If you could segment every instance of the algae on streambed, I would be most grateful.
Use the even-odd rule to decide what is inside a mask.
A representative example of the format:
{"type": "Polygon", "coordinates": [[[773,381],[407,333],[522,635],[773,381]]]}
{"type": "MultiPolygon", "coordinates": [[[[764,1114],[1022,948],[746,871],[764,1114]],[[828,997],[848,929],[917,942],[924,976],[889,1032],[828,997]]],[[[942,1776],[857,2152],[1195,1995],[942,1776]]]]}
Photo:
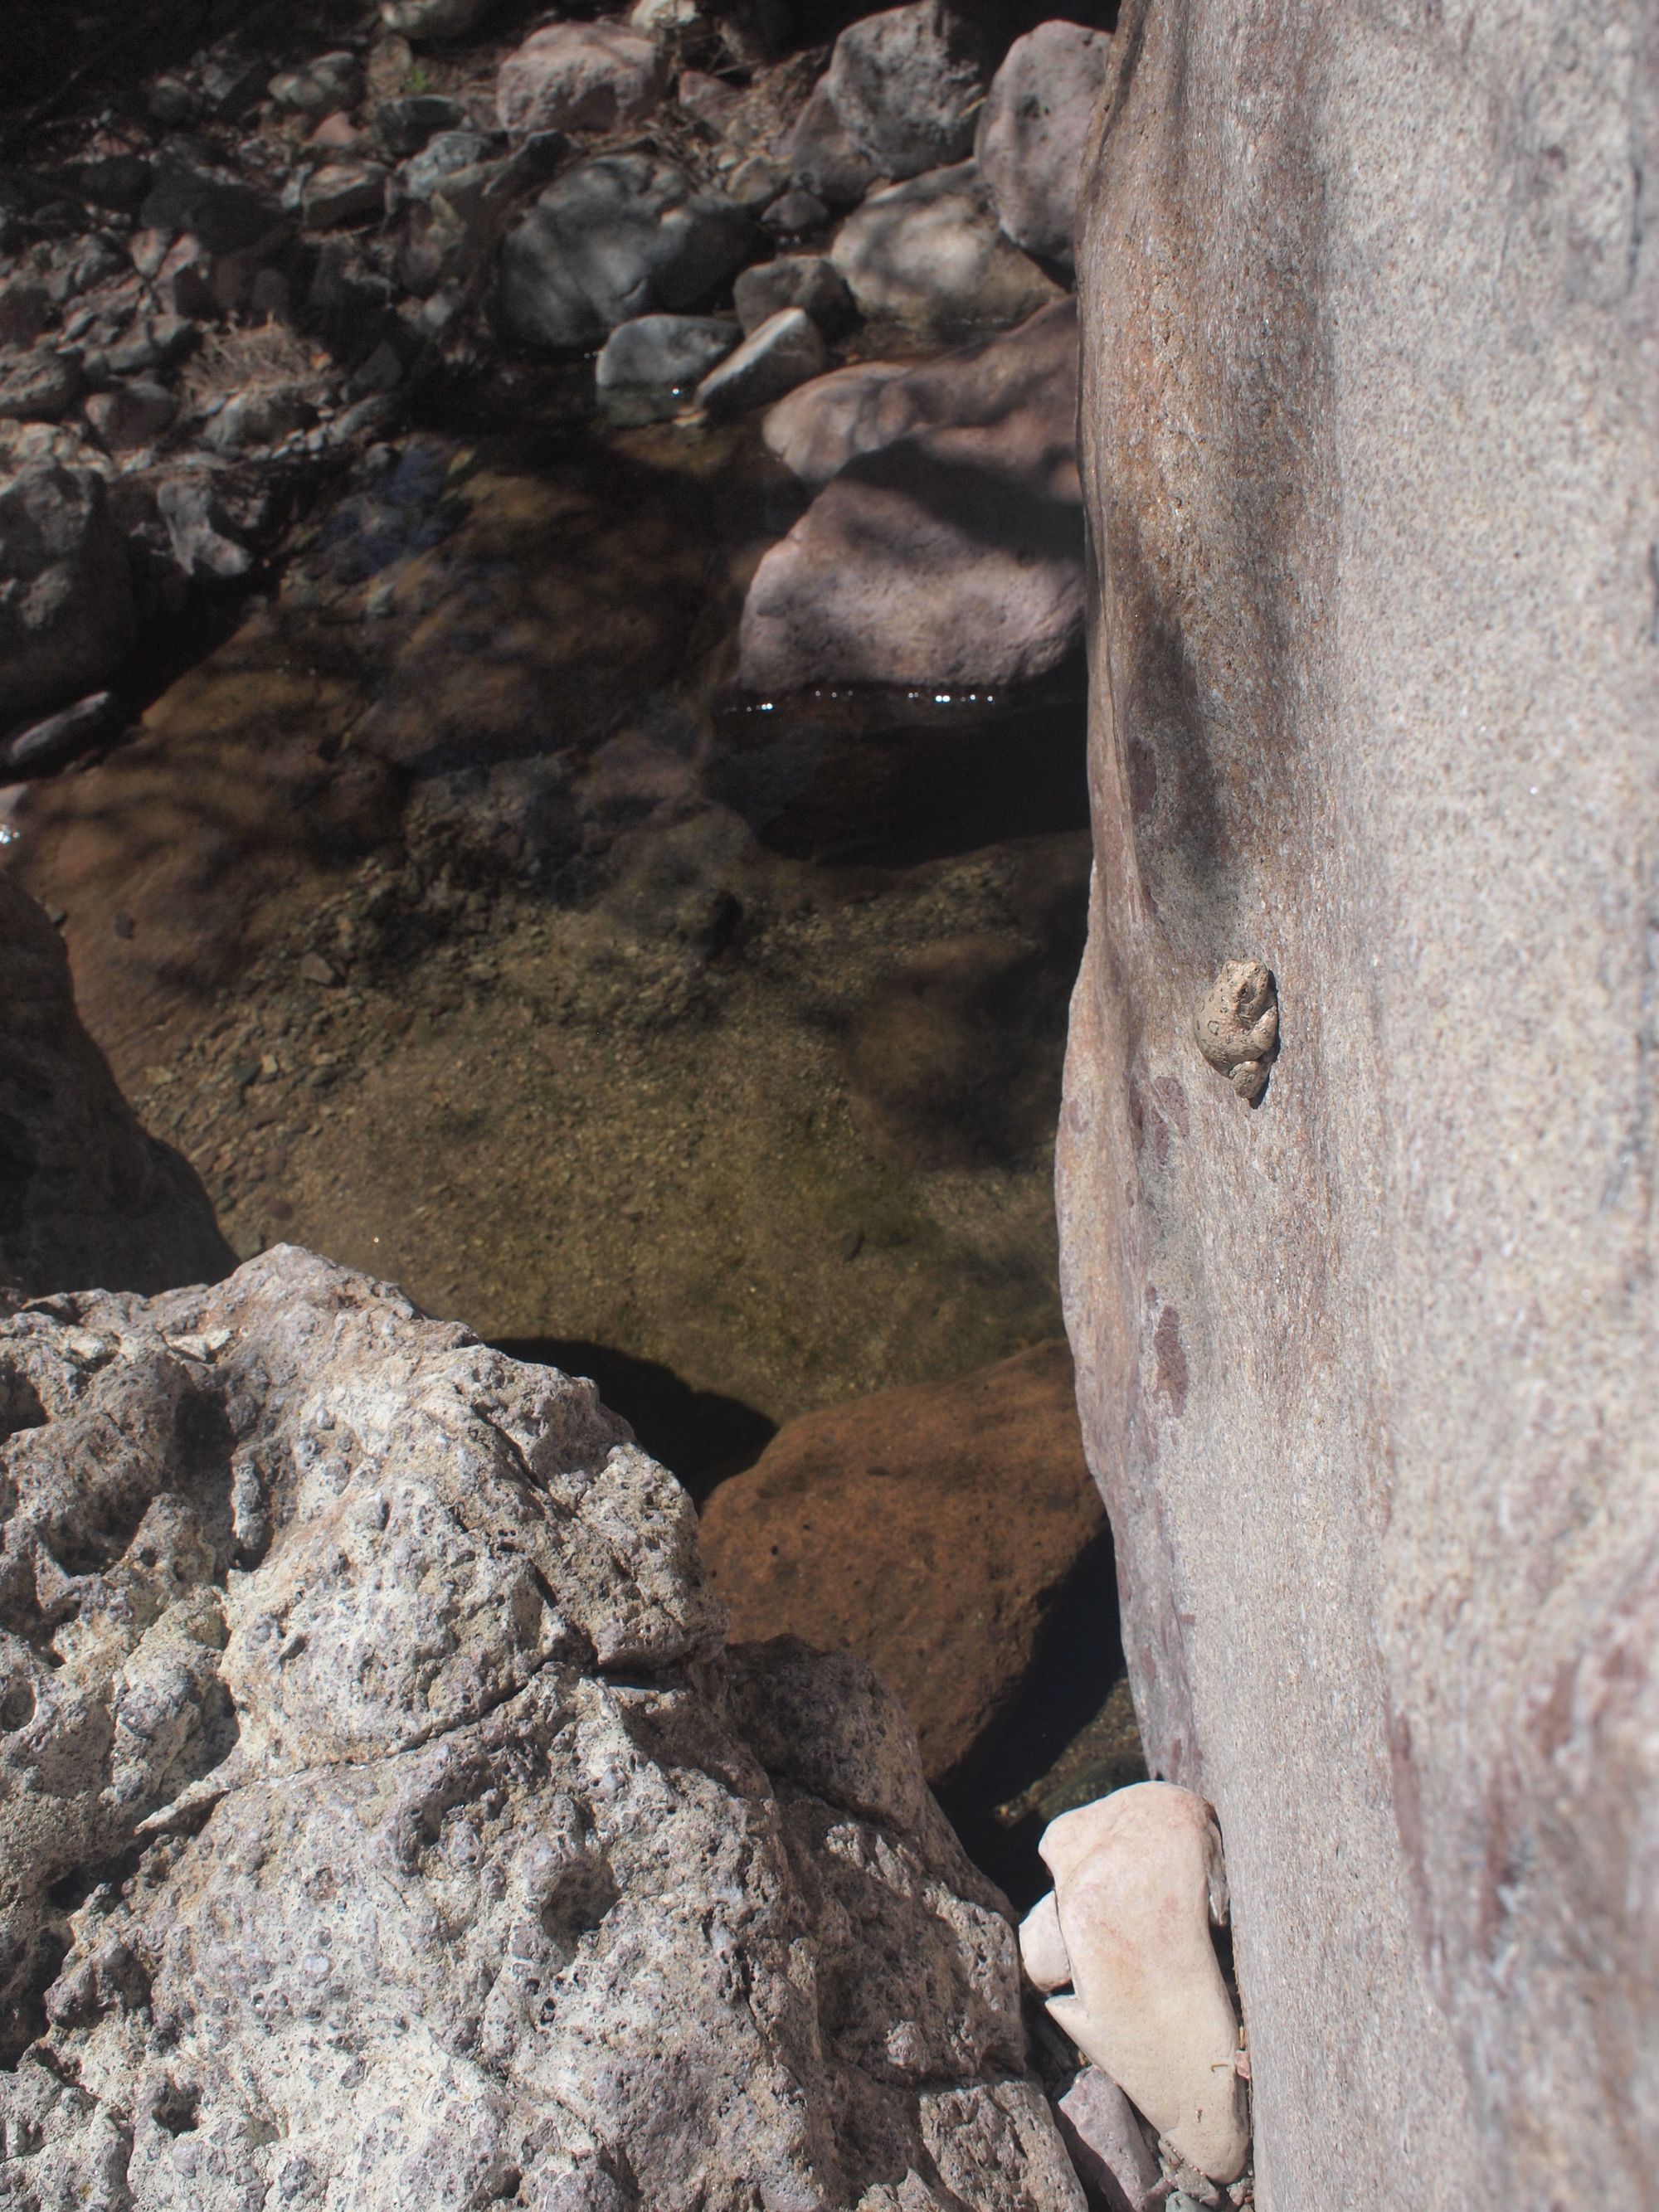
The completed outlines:
{"type": "Polygon", "coordinates": [[[743,586],[798,498],[752,431],[613,430],[556,416],[472,448],[434,435],[405,440],[298,533],[267,601],[151,704],[140,738],[88,771],[37,789],[18,817],[24,879],[65,921],[83,1013],[145,1119],[193,1159],[240,1249],[290,1238],[397,1281],[429,1310],[591,1373],[694,1487],[751,1458],[774,1424],[836,1399],[971,1369],[1060,1328],[1050,1174],[1066,1002],[1081,944],[1089,858],[1078,686],[1026,702],[837,700],[732,712],[723,703],[743,586]]]}

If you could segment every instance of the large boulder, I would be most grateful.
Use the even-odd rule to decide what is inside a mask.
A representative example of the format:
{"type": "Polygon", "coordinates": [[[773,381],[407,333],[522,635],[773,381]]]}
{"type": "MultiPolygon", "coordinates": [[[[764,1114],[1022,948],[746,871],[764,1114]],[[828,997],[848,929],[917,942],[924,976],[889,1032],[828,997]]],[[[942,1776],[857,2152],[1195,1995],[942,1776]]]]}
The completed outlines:
{"type": "Polygon", "coordinates": [[[500,313],[510,334],[528,343],[559,349],[592,345],[624,321],[657,312],[680,312],[700,306],[743,261],[753,234],[744,212],[720,193],[699,191],[672,164],[641,154],[602,156],[575,167],[550,186],[502,241],[499,283],[500,313]]]}
{"type": "Polygon", "coordinates": [[[27,465],[0,489],[0,732],[15,722],[52,710],[102,687],[117,673],[133,642],[136,620],[130,563],[98,474],[47,461],[27,465]]]}
{"type": "Polygon", "coordinates": [[[1082,518],[1075,460],[1075,327],[1073,304],[1065,301],[1006,339],[916,371],[883,374],[892,364],[866,364],[819,380],[783,402],[769,420],[767,440],[810,480],[821,471],[830,479],[791,532],[763,556],[749,588],[740,626],[740,682],[749,691],[772,696],[826,683],[969,687],[1018,684],[1053,672],[1080,643],[1085,585],[1082,518]]]}
{"type": "Polygon", "coordinates": [[[7,1588],[0,1802],[6,2026],[0,2096],[12,2195],[32,2205],[361,2203],[392,2211],[510,2201],[548,2212],[732,2212],[757,2205],[1084,2212],[1045,2100],[1026,2075],[1013,1929],[925,1791],[911,1731],[867,1670],[786,1643],[719,1656],[725,1620],[700,1569],[691,1504],[582,1382],[503,1358],[374,1281],[281,1248],[209,1292],[61,1297],[0,1326],[7,1588]]]}
{"type": "Polygon", "coordinates": [[[1644,2200],[1659,2163],[1659,1366],[1655,1356],[1655,761],[1659,449],[1653,394],[1659,275],[1641,214],[1659,87],[1649,11],[1629,0],[1437,15],[1240,0],[1142,3],[1121,20],[1082,222],[1085,477],[1102,586],[1093,618],[1096,870],[1091,948],[1074,1005],[1060,1179],[1066,1297],[1091,1454],[1115,1520],[1129,1662],[1153,1770],[1211,1800],[1224,1833],[1255,2093],[1259,2200],[1283,2212],[1371,2203],[1465,2212],[1644,2200]],[[1227,962],[1263,962],[1277,978],[1278,1055],[1254,1107],[1206,1060],[1194,1018],[1227,962]]]}
{"type": "Polygon", "coordinates": [[[869,1663],[899,1698],[916,1730],[927,1773],[942,1779],[972,1756],[1033,1670],[1044,1626],[1066,1580],[1103,1527],[1102,1510],[1081,1453],[1070,1356],[1064,1343],[1049,1343],[962,1378],[879,1394],[787,1423],[753,1468],[718,1487],[702,1513],[702,1552],[740,1639],[793,1634],[822,1649],[848,1649],[869,1663]]]}
{"type": "Polygon", "coordinates": [[[653,40],[616,23],[554,24],[537,31],[501,64],[496,78],[495,109],[503,129],[520,137],[544,131],[613,131],[641,119],[657,103],[667,82],[665,52],[653,40]]]}
{"type": "Polygon", "coordinates": [[[1003,234],[986,180],[972,160],[921,175],[871,196],[840,228],[829,258],[866,319],[910,325],[926,333],[1011,325],[1062,295],[1054,283],[1003,234]]]}
{"type": "Polygon", "coordinates": [[[1082,159],[1094,108],[1106,76],[1111,42],[1108,33],[1056,19],[1044,23],[1013,43],[993,81],[980,123],[975,153],[1004,232],[1028,253],[1070,264],[1082,159]]]}
{"type": "Polygon", "coordinates": [[[940,0],[914,0],[912,3],[866,17],[840,33],[823,88],[834,115],[878,174],[898,180],[959,159],[970,150],[987,82],[983,37],[975,23],[940,0]]]}
{"type": "Polygon", "coordinates": [[[89,1285],[148,1293],[221,1276],[234,1264],[198,1179],[181,1157],[143,1131],[125,1103],[101,1054],[79,1023],[63,941],[42,909],[0,871],[0,1305],[89,1285]]]}

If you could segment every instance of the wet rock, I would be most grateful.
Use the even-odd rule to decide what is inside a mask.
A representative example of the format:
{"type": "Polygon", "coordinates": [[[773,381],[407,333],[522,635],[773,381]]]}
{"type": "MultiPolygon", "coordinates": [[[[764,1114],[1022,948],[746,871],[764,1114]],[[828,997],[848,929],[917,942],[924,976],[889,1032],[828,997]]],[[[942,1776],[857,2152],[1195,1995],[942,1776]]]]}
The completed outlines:
{"type": "Polygon", "coordinates": [[[282,72],[270,81],[269,95],[276,104],[319,121],[342,110],[352,108],[362,96],[364,78],[362,63],[355,54],[337,51],[319,55],[298,69],[282,72]]]}
{"type": "Polygon", "coordinates": [[[79,356],[41,346],[28,353],[0,357],[0,421],[60,422],[79,396],[83,382],[79,356]]]}
{"type": "Polygon", "coordinates": [[[381,21],[387,31],[417,43],[441,43],[461,39],[480,26],[497,0],[381,0],[381,21]]]}
{"type": "Polygon", "coordinates": [[[903,1718],[866,1670],[782,1646],[719,1657],[722,1619],[699,1568],[690,1503],[580,1381],[507,1359],[365,1278],[281,1247],[213,1289],[153,1300],[80,1297],[5,1324],[0,1360],[29,1422],[9,1448],[8,1539],[76,1610],[76,1636],[52,1613],[7,1656],[11,1705],[33,1716],[0,1745],[0,1763],[52,1758],[55,1793],[8,1790],[4,1854],[15,1883],[6,1970],[13,2007],[0,2106],[29,2191],[44,2203],[88,2201],[116,2142],[119,2171],[159,2197],[185,2158],[201,2212],[233,2212],[254,2193],[455,2205],[512,2191],[527,2203],[680,2211],[748,2198],[872,2212],[892,2174],[927,2170],[982,2212],[1082,2212],[1082,2197],[1024,2058],[1012,1931],[927,1797],[903,1718]],[[79,1877],[130,1852],[137,1873],[118,1888],[79,1877]]]}
{"type": "Polygon", "coordinates": [[[1062,299],[1016,328],[923,363],[872,362],[852,363],[803,387],[772,410],[763,428],[767,446],[803,483],[821,486],[850,460],[918,431],[946,429],[975,433],[970,447],[989,465],[1014,474],[1034,473],[1055,496],[1080,499],[1075,460],[1078,379],[1077,313],[1074,301],[1062,299]]]}
{"type": "Polygon", "coordinates": [[[136,380],[89,398],[83,409],[89,426],[97,441],[110,453],[125,453],[154,445],[171,427],[178,415],[178,401],[164,386],[136,380]]]}
{"type": "Polygon", "coordinates": [[[1159,2161],[1133,2107],[1117,2084],[1097,2066],[1085,2067],[1056,2105],[1056,2118],[1071,2160],[1086,2190],[1099,2199],[1107,2212],[1147,2212],[1149,2198],[1162,2179],[1159,2161]]]}
{"type": "Polygon", "coordinates": [[[697,390],[698,404],[714,418],[724,418],[766,405],[823,370],[826,357],[823,337],[814,320],[798,307],[781,308],[744,339],[731,356],[706,377],[697,390]]]}
{"type": "Polygon", "coordinates": [[[308,229],[325,229],[379,220],[385,213],[386,172],[379,166],[363,163],[329,163],[313,172],[306,181],[301,199],[305,224],[308,229]]]}
{"type": "Polygon", "coordinates": [[[992,82],[978,132],[976,156],[1002,229],[1025,252],[1070,264],[1080,167],[1094,107],[1105,79],[1110,49],[1110,34],[1075,23],[1053,20],[1014,42],[992,82]]]}
{"type": "Polygon", "coordinates": [[[787,148],[793,174],[799,185],[831,208],[850,207],[860,202],[881,174],[873,159],[851,135],[825,83],[819,85],[806,102],[792,131],[787,148]]]}
{"type": "Polygon", "coordinates": [[[826,258],[817,255],[790,255],[744,270],[736,278],[733,300],[744,334],[752,333],[771,317],[791,307],[804,310],[826,337],[835,337],[853,318],[852,301],[845,286],[826,258]]]}
{"type": "Polygon", "coordinates": [[[739,1638],[791,1632],[821,1648],[846,1647],[872,1665],[898,1696],[917,1731],[927,1774],[940,1778],[969,1758],[1029,1673],[1054,1596],[1103,1521],[1082,1455],[1066,1347],[1050,1343],[960,1380],[883,1394],[787,1424],[753,1469],[720,1486],[703,1510],[702,1550],[739,1638]]]}
{"type": "MultiPolygon", "coordinates": [[[[142,1130],[76,1014],[66,952],[58,931],[6,872],[0,871],[0,1183],[7,1194],[0,1218],[0,1290],[9,1299],[44,1297],[67,1285],[98,1285],[147,1293],[223,1274],[233,1263],[200,1183],[184,1159],[142,1130]]],[[[9,1378],[0,1382],[0,1427],[14,1434],[30,1419],[28,1395],[9,1378]]],[[[8,1884],[19,1869],[7,1852],[8,1884]]]]}
{"type": "Polygon", "coordinates": [[[828,681],[979,686],[1026,680],[1055,668],[1080,640],[1084,583],[1082,518],[1075,458],[1075,324],[1073,303],[1063,301],[1015,332],[919,368],[871,362],[834,373],[782,402],[767,423],[767,442],[808,482],[829,479],[803,518],[763,558],[750,587],[740,628],[740,682],[763,695],[828,681]]]}
{"type": "Polygon", "coordinates": [[[657,315],[641,318],[620,325],[607,339],[596,364],[596,384],[601,403],[609,413],[636,421],[666,418],[688,400],[702,378],[739,343],[741,331],[729,321],[702,317],[657,315]]]}
{"type": "Polygon", "coordinates": [[[944,330],[1012,323],[1061,296],[1059,288],[1002,233],[988,187],[975,161],[968,161],[915,178],[874,195],[844,222],[830,251],[833,264],[866,318],[944,330]]]}
{"type": "Polygon", "coordinates": [[[544,192],[529,215],[507,232],[501,252],[499,296],[502,320],[513,337],[556,349],[592,344],[621,323],[655,311],[679,312],[697,307],[744,260],[752,234],[748,217],[720,195],[697,191],[678,168],[647,155],[604,156],[574,168],[544,192]]]}
{"type": "Polygon", "coordinates": [[[1054,1898],[1072,1975],[1073,1994],[1049,1996],[1047,2010],[1088,2060],[1109,2075],[1178,2154],[1210,2180],[1230,2183],[1243,2171],[1250,2140],[1245,2090],[1237,2066],[1237,2021],[1211,1937],[1211,1923],[1224,1924],[1229,1910],[1220,1842],[1211,1809],[1195,1793],[1159,1781],[1135,1784],[1059,1816],[1044,1832],[1038,1850],[1054,1876],[1054,1898]]]}
{"type": "Polygon", "coordinates": [[[845,29],[837,39],[823,86],[829,100],[851,139],[867,156],[876,174],[900,180],[959,160],[971,151],[977,115],[986,91],[985,51],[978,27],[939,0],[915,0],[914,3],[865,18],[845,29]]]}
{"type": "Polygon", "coordinates": [[[503,130],[520,137],[550,130],[608,131],[641,119],[658,104],[665,88],[665,61],[654,40],[612,23],[554,24],[536,32],[501,64],[496,78],[495,106],[503,130]]]}
{"type": "Polygon", "coordinates": [[[101,479],[93,472],[45,462],[25,466],[0,491],[0,727],[46,712],[98,689],[116,673],[132,641],[134,622],[131,582],[120,538],[111,517],[101,479]]]}
{"type": "Polygon", "coordinates": [[[373,128],[376,140],[388,158],[399,162],[419,155],[438,134],[459,131],[466,118],[459,102],[441,94],[422,94],[383,101],[374,111],[373,128]]]}

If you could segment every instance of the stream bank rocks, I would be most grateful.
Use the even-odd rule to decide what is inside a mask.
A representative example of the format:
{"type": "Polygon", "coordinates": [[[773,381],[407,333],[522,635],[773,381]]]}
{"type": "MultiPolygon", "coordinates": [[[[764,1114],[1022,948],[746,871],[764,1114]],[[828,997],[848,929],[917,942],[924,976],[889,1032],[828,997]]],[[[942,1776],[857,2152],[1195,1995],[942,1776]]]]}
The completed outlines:
{"type": "Polygon", "coordinates": [[[101,1054],[79,1023],[64,944],[44,911],[0,870],[0,1309],[67,1285],[104,1284],[147,1293],[222,1275],[234,1264],[199,1180],[180,1154],[146,1134],[123,1097],[101,1054]]]}
{"type": "Polygon", "coordinates": [[[700,1568],[690,1502],[582,1382],[505,1358],[365,1277],[280,1247],[209,1291],[49,1297],[0,1325],[6,1416],[4,1717],[4,2119],[13,2190],[30,2205],[190,2200],[209,2212],[270,2202],[418,2207],[508,2201],[565,2212],[776,2205],[1082,2212],[1083,2198],[1024,2057],[1013,1930],[927,1795],[909,1728],[867,1669],[786,1642],[720,1654],[725,1617],[700,1568]]]}
{"type": "Polygon", "coordinates": [[[1029,1675],[1057,1597],[1103,1534],[1103,1516],[1083,1458],[1069,1352],[1062,1342],[1042,1345],[961,1379],[877,1395],[787,1423],[751,1469],[718,1487],[702,1513],[702,1550],[739,1638],[793,1633],[821,1648],[848,1648],[872,1665],[898,1696],[916,1730],[928,1777],[941,1781],[973,1758],[1029,1675]]]}

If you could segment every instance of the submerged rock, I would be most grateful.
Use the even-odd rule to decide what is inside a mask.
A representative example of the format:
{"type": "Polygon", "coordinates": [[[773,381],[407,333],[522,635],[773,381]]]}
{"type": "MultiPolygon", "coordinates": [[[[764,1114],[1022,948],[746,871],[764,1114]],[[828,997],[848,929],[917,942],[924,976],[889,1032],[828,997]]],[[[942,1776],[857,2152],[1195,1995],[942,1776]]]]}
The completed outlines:
{"type": "Polygon", "coordinates": [[[720,1486],[703,1510],[703,1552],[739,1638],[792,1632],[822,1648],[846,1647],[870,1663],[897,1694],[918,1733],[927,1774],[942,1778],[969,1757],[1030,1672],[1046,1620],[1068,1573],[1103,1527],[1103,1511],[1082,1455],[1069,1357],[1063,1344],[1050,1344],[957,1380],[880,1394],[788,1423],[751,1470],[720,1486]]]}
{"type": "Polygon", "coordinates": [[[117,672],[132,642],[136,622],[130,566],[100,477],[90,470],[74,470],[47,461],[27,465],[0,492],[0,728],[60,706],[96,690],[117,672]]]}
{"type": "Polygon", "coordinates": [[[717,1657],[724,1619],[699,1567],[690,1502],[582,1382],[507,1359],[363,1277],[282,1248],[205,1293],[64,1298],[0,1327],[0,1372],[27,1420],[6,1445],[8,1545],[55,1594],[6,1656],[12,1732],[0,1741],[0,1771],[52,1768],[53,1793],[9,1789],[0,1814],[9,1893],[9,2058],[0,2097],[19,2184],[40,2203],[168,2188],[185,2139],[192,2202],[223,2212],[268,2197],[416,2207],[503,2197],[547,2207],[885,2206],[893,2174],[938,2172],[906,2205],[970,2203],[989,2212],[1083,2212],[1046,2100],[1025,2075],[1013,1931],[928,1798],[903,1717],[866,1669],[782,1644],[717,1657]]]}
{"type": "Polygon", "coordinates": [[[702,378],[740,342],[741,330],[727,319],[665,314],[642,317],[617,326],[602,348],[596,366],[596,387],[607,412],[640,421],[667,417],[689,401],[702,378]]]}
{"type": "Polygon", "coordinates": [[[123,1097],[104,1059],[79,1022],[64,943],[41,908],[0,870],[0,1304],[91,1283],[149,1293],[223,1274],[234,1263],[199,1182],[182,1157],[143,1132],[123,1097]]]}
{"type": "Polygon", "coordinates": [[[1105,80],[1110,50],[1110,34],[1067,21],[1046,21],[1013,44],[994,79],[981,121],[975,154],[1002,228],[1024,252],[1067,264],[1071,262],[1082,158],[1096,103],[1105,80]]]}
{"type": "Polygon", "coordinates": [[[1003,234],[988,188],[975,162],[968,161],[921,175],[872,196],[842,224],[830,253],[832,263],[865,318],[944,331],[1012,324],[1061,296],[1060,288],[1003,234]]]}
{"type": "Polygon", "coordinates": [[[595,343],[622,322],[657,311],[682,311],[699,306],[743,260],[753,233],[748,216],[721,194],[696,190],[680,170],[648,155],[602,156],[577,167],[549,187],[502,242],[499,281],[501,315],[512,336],[556,349],[595,343]]]}

